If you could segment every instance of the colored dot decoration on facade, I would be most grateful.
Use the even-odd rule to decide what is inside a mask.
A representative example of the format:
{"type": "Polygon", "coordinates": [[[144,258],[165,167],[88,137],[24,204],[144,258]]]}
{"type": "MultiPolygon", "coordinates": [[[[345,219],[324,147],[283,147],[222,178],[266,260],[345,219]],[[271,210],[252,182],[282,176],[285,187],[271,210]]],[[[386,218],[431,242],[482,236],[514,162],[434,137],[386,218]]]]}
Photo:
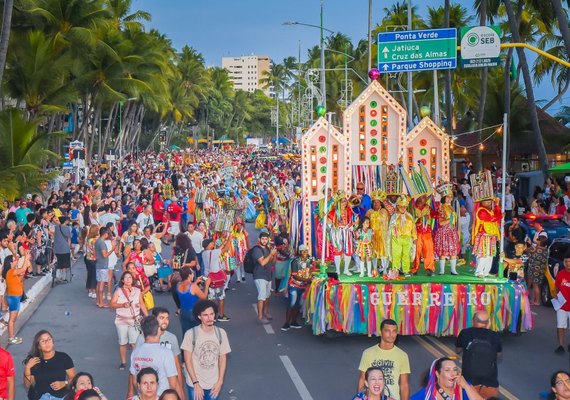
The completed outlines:
{"type": "Polygon", "coordinates": [[[327,169],[326,166],[321,166],[320,168],[320,172],[324,174],[324,172],[325,174],[327,169]]]}
{"type": "Polygon", "coordinates": [[[378,125],[378,121],[374,119],[372,119],[371,121],[370,119],[370,124],[372,127],[376,127],[378,125]]]}
{"type": "Polygon", "coordinates": [[[372,108],[376,108],[378,105],[377,101],[374,101],[374,100],[370,102],[370,107],[372,108]]]}
{"type": "Polygon", "coordinates": [[[374,154],[370,156],[370,160],[373,162],[377,162],[378,160],[378,156],[374,154]]]}
{"type": "Polygon", "coordinates": [[[376,117],[377,115],[377,110],[374,110],[374,109],[370,111],[370,116],[372,117],[376,117]]]}
{"type": "Polygon", "coordinates": [[[425,148],[421,148],[423,149],[420,149],[419,153],[421,154],[419,155],[425,156],[427,154],[427,150],[425,148]]]}
{"type": "Polygon", "coordinates": [[[426,146],[427,144],[427,140],[425,139],[421,139],[420,141],[420,145],[422,146],[426,146]]]}
{"type": "Polygon", "coordinates": [[[376,146],[378,144],[378,140],[374,138],[370,140],[370,144],[373,146],[376,146]]]}
{"type": "Polygon", "coordinates": [[[321,157],[319,160],[321,164],[326,164],[327,160],[326,157],[321,157]]]}
{"type": "Polygon", "coordinates": [[[370,131],[370,135],[372,136],[376,136],[378,133],[379,132],[375,129],[373,129],[370,131]]]}

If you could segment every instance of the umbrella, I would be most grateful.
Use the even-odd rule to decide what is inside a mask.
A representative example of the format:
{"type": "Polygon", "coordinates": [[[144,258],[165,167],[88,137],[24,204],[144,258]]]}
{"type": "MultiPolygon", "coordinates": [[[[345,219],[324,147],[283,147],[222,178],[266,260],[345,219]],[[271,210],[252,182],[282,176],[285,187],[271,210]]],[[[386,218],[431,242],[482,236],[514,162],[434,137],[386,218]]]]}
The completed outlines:
{"type": "Polygon", "coordinates": [[[549,169],[550,172],[559,173],[570,173],[570,162],[563,164],[553,167],[549,169]]]}

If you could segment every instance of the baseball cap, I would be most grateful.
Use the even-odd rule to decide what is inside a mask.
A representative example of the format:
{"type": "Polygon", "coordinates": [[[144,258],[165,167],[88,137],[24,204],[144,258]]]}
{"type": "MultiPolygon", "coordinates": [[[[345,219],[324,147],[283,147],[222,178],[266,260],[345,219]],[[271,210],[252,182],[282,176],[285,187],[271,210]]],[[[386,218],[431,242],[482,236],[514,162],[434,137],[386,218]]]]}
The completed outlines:
{"type": "Polygon", "coordinates": [[[307,251],[308,249],[308,248],[305,244],[301,244],[300,246],[299,244],[298,251],[307,251]]]}

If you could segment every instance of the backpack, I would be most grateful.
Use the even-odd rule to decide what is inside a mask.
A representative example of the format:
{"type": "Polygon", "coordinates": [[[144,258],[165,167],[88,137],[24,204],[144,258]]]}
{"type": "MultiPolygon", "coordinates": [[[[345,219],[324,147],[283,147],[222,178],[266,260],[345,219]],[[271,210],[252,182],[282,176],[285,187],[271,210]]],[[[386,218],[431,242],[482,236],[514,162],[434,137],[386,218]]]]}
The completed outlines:
{"type": "Polygon", "coordinates": [[[496,367],[496,360],[497,354],[492,344],[487,340],[483,338],[474,338],[467,346],[465,350],[462,363],[463,367],[464,375],[471,380],[476,379],[478,380],[493,379],[495,375],[496,367]]]}
{"type": "MultiPolygon", "coordinates": [[[[192,328],[192,347],[194,350],[196,342],[196,338],[198,334],[199,330],[199,326],[196,326],[192,328]]],[[[222,344],[222,338],[221,334],[220,329],[218,326],[214,326],[215,330],[215,333],[220,345],[222,344]]]]}
{"type": "Polygon", "coordinates": [[[258,261],[253,259],[253,250],[257,247],[257,245],[252,247],[252,248],[248,250],[244,258],[243,265],[245,273],[249,273],[253,274],[255,266],[257,262],[258,261]]]}

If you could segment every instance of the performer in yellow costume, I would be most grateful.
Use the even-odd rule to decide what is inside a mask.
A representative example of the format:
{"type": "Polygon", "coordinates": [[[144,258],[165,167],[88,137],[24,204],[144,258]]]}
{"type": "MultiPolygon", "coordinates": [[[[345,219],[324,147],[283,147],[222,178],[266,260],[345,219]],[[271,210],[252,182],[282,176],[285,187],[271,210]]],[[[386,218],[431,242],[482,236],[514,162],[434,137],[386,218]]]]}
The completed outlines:
{"type": "Polygon", "coordinates": [[[390,215],[386,208],[382,207],[382,203],[385,199],[385,194],[379,190],[371,192],[372,204],[372,208],[365,214],[370,220],[370,226],[373,231],[372,244],[374,254],[372,260],[373,268],[377,270],[378,262],[378,258],[380,261],[380,272],[384,272],[389,267],[388,256],[389,250],[387,247],[388,227],[389,227],[390,215]]]}
{"type": "Polygon", "coordinates": [[[417,238],[415,221],[411,214],[407,211],[409,200],[406,195],[401,195],[396,202],[396,211],[390,220],[389,229],[389,235],[391,263],[393,269],[397,269],[403,272],[405,277],[409,277],[412,255],[412,246],[417,238]]]}

